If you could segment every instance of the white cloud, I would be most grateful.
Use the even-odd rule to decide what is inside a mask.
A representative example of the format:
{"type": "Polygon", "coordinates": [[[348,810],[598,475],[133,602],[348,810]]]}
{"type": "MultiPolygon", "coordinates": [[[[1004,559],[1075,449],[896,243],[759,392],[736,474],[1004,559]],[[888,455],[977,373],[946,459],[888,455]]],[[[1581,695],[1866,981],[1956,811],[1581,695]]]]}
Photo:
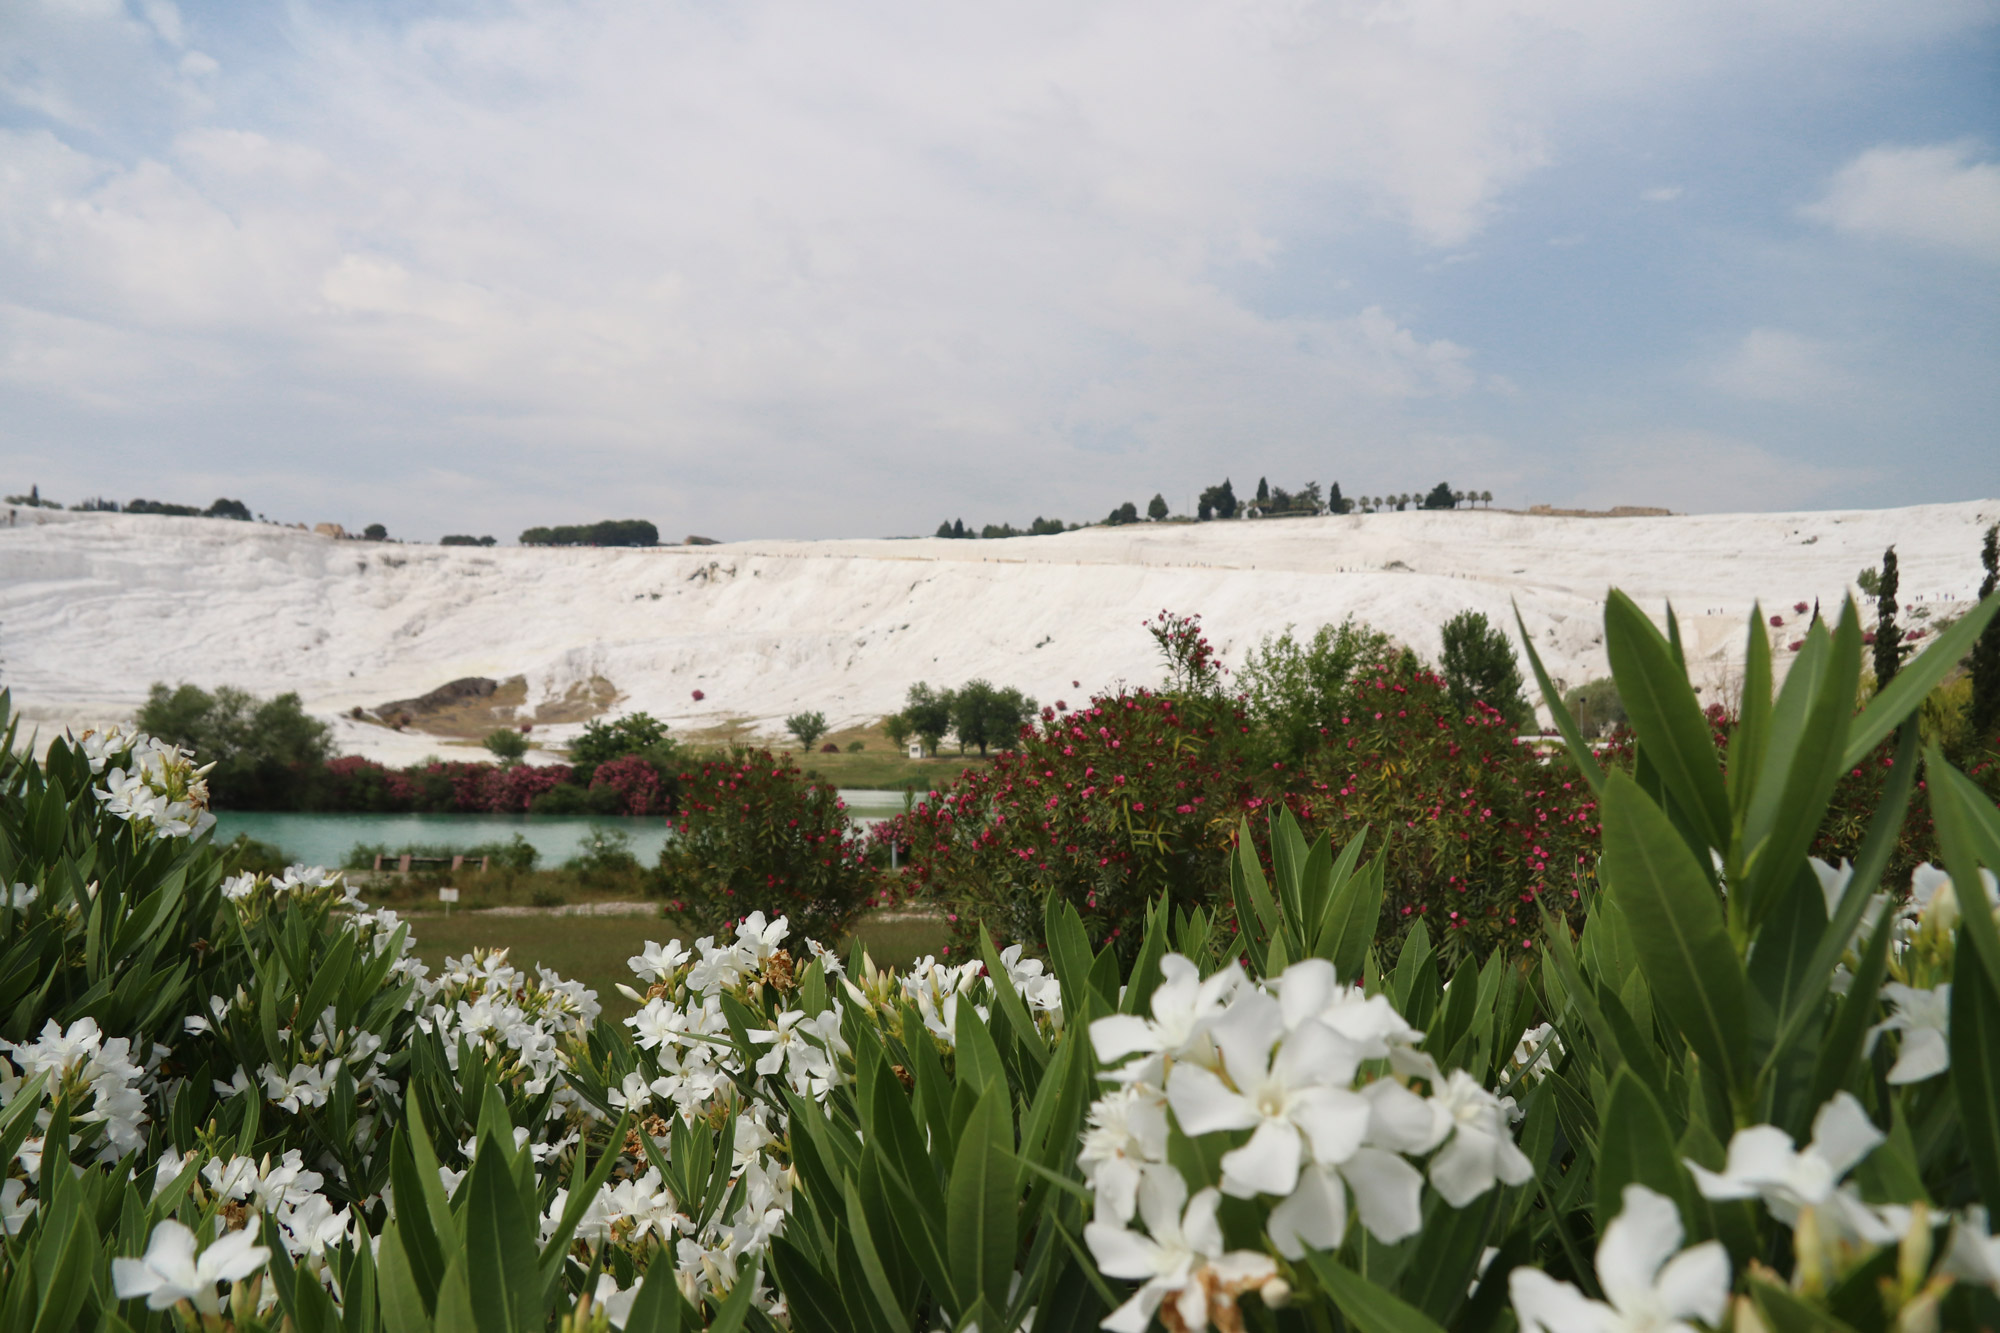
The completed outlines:
{"type": "Polygon", "coordinates": [[[1717,387],[1744,398],[1780,402],[1822,402],[1852,390],[1851,376],[1840,368],[1834,348],[1827,342],[1781,329],[1759,328],[1748,332],[1728,357],[1710,371],[1709,379],[1717,387]]]}
{"type": "Polygon", "coordinates": [[[1906,147],[1882,146],[1863,152],[1834,176],[1824,198],[1804,209],[1807,217],[1856,234],[1912,241],[1990,261],[2000,261],[2000,163],[1975,159],[1975,145],[1964,143],[1906,147]]]}
{"type": "Polygon", "coordinates": [[[1651,188],[1643,191],[1640,196],[1643,202],[1662,203],[1672,202],[1680,198],[1684,192],[1683,187],[1676,185],[1651,188]]]}
{"type": "MultiPolygon", "coordinates": [[[[305,1],[283,9],[282,41],[261,53],[225,39],[204,7],[103,3],[82,18],[49,0],[23,0],[23,21],[0,26],[0,94],[50,126],[0,133],[0,386],[17,458],[127,421],[131,440],[175,439],[212,472],[288,471],[306,504],[328,495],[328,462],[524,482],[513,518],[589,517],[609,487],[676,526],[842,532],[902,525],[913,497],[976,495],[998,515],[1064,506],[1076,518],[1142,474],[1157,488],[1242,449],[1325,481],[1343,456],[1384,456],[1426,473],[1454,459],[1433,405],[1503,392],[1478,352],[1424,311],[1379,305],[1381,283],[1315,308],[1257,302],[1301,273],[1358,268],[1388,242],[1442,267],[1464,257],[1514,193],[1557,158],[1559,130],[1605,103],[1644,98],[1762,52],[1870,42],[1938,20],[1957,0],[1915,1],[1891,23],[1863,5],[1505,0],[1353,7],[1299,0],[1033,0],[992,7],[753,0],[743,4],[469,3],[430,17],[305,1]]],[[[413,497],[398,530],[430,520],[413,497]]]]}

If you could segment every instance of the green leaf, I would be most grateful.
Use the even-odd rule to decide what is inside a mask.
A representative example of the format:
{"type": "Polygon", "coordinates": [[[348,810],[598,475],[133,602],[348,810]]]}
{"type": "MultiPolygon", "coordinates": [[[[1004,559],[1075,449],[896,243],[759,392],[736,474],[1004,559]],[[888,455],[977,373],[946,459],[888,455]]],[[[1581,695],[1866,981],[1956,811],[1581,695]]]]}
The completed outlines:
{"type": "Polygon", "coordinates": [[[684,1304],[674,1279],[674,1265],[656,1256],[656,1261],[650,1264],[629,1312],[623,1333],[679,1333],[683,1326],[682,1313],[684,1304]]]}
{"type": "Polygon", "coordinates": [[[1516,602],[1514,607],[1519,635],[1544,701],[1573,761],[1595,795],[1602,797],[1605,773],[1594,757],[1594,753],[1561,700],[1561,693],[1556,687],[1544,666],[1516,602]]]}
{"type": "Polygon", "coordinates": [[[1940,684],[1972,647],[1996,612],[2000,612],[2000,592],[1990,595],[1941,634],[1930,646],[1900,669],[1887,688],[1880,690],[1851,725],[1842,767],[1848,770],[1863,760],[1900,722],[1914,713],[1935,686],[1940,684]]]}
{"type": "Polygon", "coordinates": [[[1385,888],[1385,863],[1380,855],[1357,873],[1351,869],[1361,852],[1368,832],[1365,828],[1346,845],[1333,869],[1333,884],[1312,953],[1333,962],[1338,979],[1350,983],[1360,978],[1380,921],[1385,888]]]}
{"type": "Polygon", "coordinates": [[[1718,1072],[1731,1087],[1740,1087],[1749,1075],[1746,1025],[1748,990],[1742,963],[1732,944],[1713,888],[1667,817],[1627,776],[1616,772],[1607,779],[1603,810],[1604,870],[1610,881],[1610,892],[1626,916],[1655,1005],[1709,1068],[1718,1072]]]}
{"type": "Polygon", "coordinates": [[[1708,847],[1723,849],[1730,847],[1731,818],[1727,789],[1717,760],[1710,726],[1666,639],[1629,597],[1614,589],[1608,596],[1605,612],[1605,645],[1619,693],[1639,741],[1679,806],[1708,847]]]}
{"type": "Polygon", "coordinates": [[[753,1264],[747,1272],[739,1269],[736,1282],[718,1311],[715,1319],[709,1326],[708,1333],[735,1333],[744,1326],[756,1286],[761,1264],[753,1264]]]}
{"type": "Polygon", "coordinates": [[[1785,1117],[1791,1129],[1800,1130],[1821,1105],[1848,1083],[1859,1059],[1867,1030],[1875,1020],[1880,1005],[1879,994],[1895,924],[1895,914],[1885,910],[1859,961],[1856,973],[1822,1042],[1815,1064],[1810,1094],[1785,1117]]]}
{"type": "Polygon", "coordinates": [[[982,955],[999,1002],[1021,1046],[1033,1061],[1038,1070],[1046,1066],[1048,1059],[1047,1044],[1016,990],[984,924],[979,928],[982,955]]]}
{"type": "Polygon", "coordinates": [[[884,1266],[859,1194],[853,1181],[845,1179],[842,1183],[845,1218],[869,1297],[872,1299],[880,1327],[907,1333],[909,1323],[901,1302],[884,1266]]]}
{"type": "MultiPolygon", "coordinates": [[[[1966,1136],[1966,1149],[1980,1198],[1992,1212],[2000,1213],[2000,991],[1992,986],[1981,968],[1959,964],[1950,1000],[1949,1035],[1952,1085],[1966,1136]]],[[[1967,951],[1961,927],[1958,957],[1964,960],[1967,951]]]]}
{"type": "Polygon", "coordinates": [[[1747,640],[1745,671],[1737,724],[1730,737],[1726,778],[1733,818],[1740,823],[1748,809],[1750,798],[1757,786],[1770,731],[1773,693],[1773,676],[1769,642],[1760,605],[1753,603],[1747,640]]]}
{"type": "MultiPolygon", "coordinates": [[[[1781,720],[1744,823],[1739,880],[1731,889],[1747,898],[1746,916],[1753,923],[1764,919],[1799,870],[1799,864],[1819,832],[1829,800],[1842,772],[1841,751],[1860,675],[1861,632],[1850,601],[1823,659],[1827,666],[1804,707],[1801,724],[1795,732],[1787,724],[1793,715],[1780,705],[1781,720]]],[[[1784,693],[1793,694],[1795,681],[1803,691],[1807,678],[1800,676],[1788,678],[1784,693]]]]}
{"type": "MultiPolygon", "coordinates": [[[[522,1329],[543,1322],[534,1218],[524,1207],[505,1156],[491,1136],[482,1139],[464,1187],[470,1192],[464,1217],[465,1247],[461,1252],[475,1318],[482,1330],[522,1329]]],[[[440,1314],[445,1299],[440,1291],[440,1314]]]]}
{"type": "Polygon", "coordinates": [[[1785,1288],[1765,1279],[1753,1277],[1749,1284],[1750,1295],[1774,1333],[1854,1333],[1850,1326],[1828,1314],[1819,1311],[1785,1288]]]}
{"type": "Polygon", "coordinates": [[[1005,1308],[1016,1249],[1016,1174],[1012,1126],[1005,1084],[986,1087],[962,1133],[947,1192],[946,1235],[953,1295],[961,1319],[983,1303],[995,1311],[1005,1308]]]}
{"type": "Polygon", "coordinates": [[[390,1329],[425,1329],[429,1324],[430,1314],[413,1273],[405,1242],[400,1232],[399,1223],[392,1220],[384,1228],[377,1267],[377,1278],[384,1326],[390,1329]]]}
{"type": "Polygon", "coordinates": [[[1308,1263],[1348,1323],[1359,1333],[1443,1333],[1442,1329],[1420,1310],[1340,1264],[1332,1254],[1313,1252],[1308,1255],[1308,1263]]]}
{"type": "Polygon", "coordinates": [[[1621,1070],[1612,1078],[1609,1104],[1599,1113],[1601,1132],[1596,1167],[1596,1217],[1600,1233],[1622,1210],[1622,1191],[1627,1184],[1641,1184],[1671,1199],[1686,1213],[1689,1201],[1688,1184],[1666,1114],[1650,1089],[1631,1070],[1621,1070]]]}
{"type": "MultiPolygon", "coordinates": [[[[1939,839],[1960,906],[1962,932],[1975,946],[1970,955],[1984,962],[1988,983],[2000,993],[2000,937],[1990,911],[1975,910],[1973,905],[1987,901],[1978,868],[1982,864],[2000,873],[2000,813],[1972,781],[1946,762],[1935,746],[1926,749],[1928,788],[1939,839]]],[[[1957,958],[1957,971],[1962,973],[1968,965],[1966,953],[1957,958]]]]}

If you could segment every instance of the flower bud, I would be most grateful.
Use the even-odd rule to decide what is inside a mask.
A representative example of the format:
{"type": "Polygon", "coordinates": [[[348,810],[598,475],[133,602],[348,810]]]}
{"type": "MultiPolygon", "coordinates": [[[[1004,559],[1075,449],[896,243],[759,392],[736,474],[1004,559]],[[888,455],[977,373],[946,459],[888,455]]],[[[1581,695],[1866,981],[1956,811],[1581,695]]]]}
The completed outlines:
{"type": "Polygon", "coordinates": [[[1263,1283],[1259,1289],[1260,1297],[1267,1308],[1276,1309],[1286,1307],[1291,1301],[1292,1287],[1281,1277],[1274,1275],[1263,1283]]]}

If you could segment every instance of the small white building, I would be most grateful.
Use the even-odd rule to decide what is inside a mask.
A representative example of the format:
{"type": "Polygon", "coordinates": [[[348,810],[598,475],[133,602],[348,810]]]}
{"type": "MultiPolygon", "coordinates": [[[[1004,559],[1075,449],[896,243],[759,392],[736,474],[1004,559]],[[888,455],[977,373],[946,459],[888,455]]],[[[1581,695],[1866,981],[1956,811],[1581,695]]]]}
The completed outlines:
{"type": "Polygon", "coordinates": [[[908,757],[913,760],[918,760],[924,758],[924,748],[921,740],[911,740],[908,746],[908,757]]]}

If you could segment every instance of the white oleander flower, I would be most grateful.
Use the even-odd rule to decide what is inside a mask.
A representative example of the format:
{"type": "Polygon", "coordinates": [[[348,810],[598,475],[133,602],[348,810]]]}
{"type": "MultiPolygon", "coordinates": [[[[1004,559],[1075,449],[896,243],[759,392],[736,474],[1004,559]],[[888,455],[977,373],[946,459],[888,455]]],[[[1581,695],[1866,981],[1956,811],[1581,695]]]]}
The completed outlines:
{"type": "Polygon", "coordinates": [[[688,961],[690,956],[679,940],[672,940],[664,947],[648,939],[641,954],[627,958],[628,966],[635,975],[663,982],[688,961]]]}
{"type": "Polygon", "coordinates": [[[1950,1062],[1948,1040],[1951,983],[1945,983],[1927,990],[1892,982],[1883,985],[1881,993],[1893,1008],[1890,1017],[1869,1030],[1865,1052],[1872,1052],[1876,1040],[1887,1030],[1901,1033],[1898,1057],[1886,1078],[1891,1085],[1903,1085],[1923,1081],[1947,1071],[1950,1062]]]}
{"type": "Polygon", "coordinates": [[[1596,1254],[1596,1271],[1607,1301],[1588,1300],[1576,1287],[1533,1268],[1518,1267],[1509,1274],[1510,1295],[1523,1333],[1698,1333],[1690,1319],[1718,1326],[1727,1303],[1731,1280],[1729,1257],[1720,1242],[1712,1240],[1681,1251],[1684,1229],[1674,1203],[1640,1184],[1625,1186],[1621,1213],[1606,1229],[1596,1254]]]}
{"type": "Polygon", "coordinates": [[[1549,1023],[1544,1022],[1523,1032],[1511,1057],[1512,1066],[1520,1070],[1522,1079],[1527,1082],[1535,1082],[1554,1071],[1555,1061],[1564,1053],[1561,1041],[1549,1023]]]}
{"type": "Polygon", "coordinates": [[[1095,1221],[1120,1226],[1128,1224],[1136,1212],[1138,1187],[1144,1167],[1164,1162],[1169,1134],[1165,1098],[1156,1088],[1127,1083],[1099,1099],[1090,1109],[1077,1164],[1089,1180],[1095,1198],[1095,1221]]]}
{"type": "Polygon", "coordinates": [[[39,1200],[32,1198],[22,1199],[27,1183],[18,1179],[7,1179],[0,1187],[0,1225],[7,1235],[17,1235],[39,1206],[39,1200]]]}
{"type": "Polygon", "coordinates": [[[1287,1029],[1294,1029],[1306,1021],[1319,1021],[1356,1045],[1364,1058],[1381,1059],[1415,1046],[1424,1035],[1410,1025],[1383,994],[1368,995],[1357,985],[1340,983],[1331,962],[1321,959],[1309,959],[1290,965],[1274,984],[1284,1011],[1287,1029]]]}
{"type": "Polygon", "coordinates": [[[1724,1172],[1715,1173],[1687,1160],[1702,1196],[1716,1200],[1761,1198],[1771,1213],[1787,1226],[1794,1224],[1801,1208],[1822,1206],[1839,1198],[1838,1186],[1842,1177],[1886,1138],[1852,1094],[1842,1091],[1821,1107],[1813,1122],[1813,1137],[1806,1149],[1798,1150],[1791,1136],[1773,1125],[1757,1125],[1735,1132],[1729,1144],[1724,1172]]]}
{"type": "Polygon", "coordinates": [[[1320,1023],[1303,1024],[1287,1035],[1280,1003],[1255,990],[1244,992],[1208,1030],[1229,1080],[1194,1062],[1177,1062],[1167,1080],[1167,1098],[1184,1133],[1197,1135],[1250,1129],[1251,1140],[1221,1157],[1223,1193],[1246,1199],[1261,1194],[1289,1195],[1295,1187],[1309,1141],[1313,1159],[1329,1165],[1343,1161],[1362,1145],[1370,1119],[1369,1104],[1350,1087],[1362,1059],[1353,1045],[1320,1023]]]}
{"type": "Polygon", "coordinates": [[[1514,1143],[1508,1124],[1516,1114],[1513,1099],[1495,1096],[1462,1070],[1453,1070],[1434,1091],[1430,1100],[1443,1146],[1430,1163],[1429,1174],[1432,1184],[1452,1207],[1462,1208],[1494,1187],[1496,1182],[1519,1186],[1533,1177],[1533,1165],[1514,1143]]]}
{"type": "Polygon", "coordinates": [[[1195,963],[1182,955],[1168,954],[1160,960],[1162,980],[1150,997],[1151,1020],[1134,1015],[1112,1015],[1091,1023],[1091,1039],[1100,1064],[1108,1066],[1136,1052],[1179,1059],[1190,1055],[1206,1035],[1208,1027],[1221,1017],[1232,994],[1247,982],[1234,962],[1203,980],[1195,963]]]}
{"type": "Polygon", "coordinates": [[[1221,1195],[1209,1187],[1189,1199],[1185,1182],[1170,1166],[1147,1170],[1139,1188],[1139,1211],[1148,1235],[1097,1222],[1086,1225],[1085,1239],[1104,1275],[1143,1282],[1139,1289],[1099,1325],[1112,1333],[1143,1333],[1161,1304],[1170,1298],[1181,1328],[1196,1330],[1208,1328],[1211,1290],[1218,1287],[1226,1294],[1257,1287],[1276,1274],[1275,1262],[1267,1255],[1248,1251],[1226,1252],[1216,1214],[1221,1195]]]}
{"type": "Polygon", "coordinates": [[[25,883],[15,883],[6,892],[6,904],[15,911],[23,911],[39,898],[39,888],[25,883]]]}
{"type": "Polygon", "coordinates": [[[1943,1263],[1944,1270],[1960,1280],[1983,1285],[2000,1296],[2000,1237],[1993,1236],[1988,1229],[1988,1212],[1983,1206],[1973,1205],[1957,1218],[1950,1246],[1943,1263]]]}
{"type": "Polygon", "coordinates": [[[255,1237],[249,1229],[230,1231],[197,1255],[195,1234],[176,1220],[159,1222],[152,1234],[146,1254],[139,1258],[114,1258],[111,1263],[115,1294],[122,1301],[144,1296],[149,1309],[165,1310],[186,1299],[204,1314],[219,1315],[221,1309],[216,1290],[217,1283],[240,1281],[260,1269],[270,1259],[269,1249],[253,1244],[255,1237]]]}
{"type": "Polygon", "coordinates": [[[621,1330],[625,1328],[640,1288],[636,1281],[631,1289],[621,1289],[615,1279],[609,1273],[600,1273],[593,1294],[593,1302],[604,1311],[611,1326],[621,1330]]]}

